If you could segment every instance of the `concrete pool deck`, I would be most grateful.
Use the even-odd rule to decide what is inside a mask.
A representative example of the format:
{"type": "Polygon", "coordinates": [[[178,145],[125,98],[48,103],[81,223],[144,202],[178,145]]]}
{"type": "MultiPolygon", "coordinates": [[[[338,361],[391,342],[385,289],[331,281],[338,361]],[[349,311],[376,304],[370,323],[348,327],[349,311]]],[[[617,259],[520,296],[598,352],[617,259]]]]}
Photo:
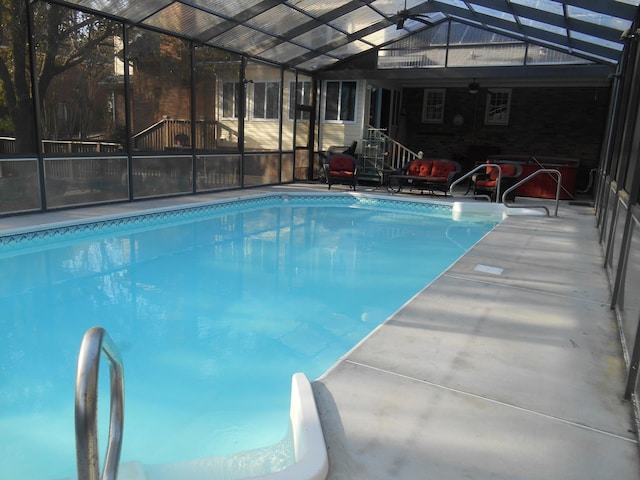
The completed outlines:
{"type": "MultiPolygon", "coordinates": [[[[625,369],[614,313],[609,309],[609,291],[593,208],[562,203],[558,217],[510,216],[445,273],[400,310],[313,386],[329,453],[330,479],[568,479],[637,479],[640,475],[639,453],[630,403],[623,401],[625,369]]],[[[410,266],[398,266],[399,275],[410,266]]]]}
{"type": "MultiPolygon", "coordinates": [[[[592,207],[561,203],[558,217],[510,216],[432,284],[423,290],[312,385],[329,455],[329,479],[439,479],[637,479],[640,475],[640,458],[631,405],[623,400],[625,369],[615,317],[609,306],[610,295],[592,207]]],[[[276,191],[300,191],[306,189],[326,191],[326,185],[297,185],[86,208],[39,214],[0,218],[0,231],[136,211],[276,191]]],[[[411,265],[399,266],[392,274],[399,275],[411,265]]],[[[442,196],[418,198],[442,200],[442,196]]]]}

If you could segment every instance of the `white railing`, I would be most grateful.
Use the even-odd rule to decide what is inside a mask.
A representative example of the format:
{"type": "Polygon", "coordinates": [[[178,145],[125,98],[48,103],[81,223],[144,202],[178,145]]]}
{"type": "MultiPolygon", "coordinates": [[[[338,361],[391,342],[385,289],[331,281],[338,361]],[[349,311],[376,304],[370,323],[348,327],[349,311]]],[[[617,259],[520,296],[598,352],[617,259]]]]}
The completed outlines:
{"type": "MultiPolygon", "coordinates": [[[[413,160],[423,156],[419,153],[413,151],[399,142],[390,137],[378,129],[375,129],[378,136],[385,141],[385,145],[387,145],[385,160],[385,168],[393,170],[403,167],[404,165],[413,160]]],[[[374,130],[374,127],[368,126],[369,130],[374,130]]]]}

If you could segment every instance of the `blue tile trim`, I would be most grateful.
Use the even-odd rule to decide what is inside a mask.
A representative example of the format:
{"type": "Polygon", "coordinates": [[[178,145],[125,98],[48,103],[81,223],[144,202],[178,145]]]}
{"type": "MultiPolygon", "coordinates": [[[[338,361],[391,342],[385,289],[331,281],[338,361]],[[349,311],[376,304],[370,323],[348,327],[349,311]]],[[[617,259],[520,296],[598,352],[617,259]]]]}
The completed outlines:
{"type": "Polygon", "coordinates": [[[103,219],[75,224],[41,229],[13,234],[0,235],[0,247],[3,252],[19,246],[24,242],[30,242],[32,246],[49,242],[70,239],[79,234],[86,236],[121,232],[131,228],[160,226],[183,219],[186,221],[225,213],[251,210],[275,206],[307,206],[311,205],[348,206],[441,215],[451,215],[452,209],[451,205],[434,203],[410,201],[362,195],[290,194],[269,194],[267,195],[243,198],[182,208],[176,208],[107,219],[103,219]]]}

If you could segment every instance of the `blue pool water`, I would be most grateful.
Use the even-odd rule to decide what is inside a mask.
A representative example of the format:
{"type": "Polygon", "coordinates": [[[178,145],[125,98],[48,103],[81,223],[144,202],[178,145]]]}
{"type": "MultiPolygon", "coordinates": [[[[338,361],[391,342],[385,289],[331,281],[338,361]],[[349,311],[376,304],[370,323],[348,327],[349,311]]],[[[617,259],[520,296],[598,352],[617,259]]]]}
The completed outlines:
{"type": "MultiPolygon", "coordinates": [[[[268,197],[128,218],[0,238],[0,478],[16,480],[50,480],[75,476],[75,451],[73,397],[78,350],[84,331],[95,325],[105,327],[122,353],[125,375],[125,424],[122,462],[137,461],[150,465],[238,452],[277,443],[287,434],[291,375],[302,370],[311,380],[320,376],[357,343],[456,260],[497,223],[495,219],[452,220],[449,206],[343,196],[268,197]]],[[[101,440],[106,436],[109,390],[103,379],[100,389],[101,440]]],[[[108,373],[107,362],[102,364],[105,379],[108,373]]]]}

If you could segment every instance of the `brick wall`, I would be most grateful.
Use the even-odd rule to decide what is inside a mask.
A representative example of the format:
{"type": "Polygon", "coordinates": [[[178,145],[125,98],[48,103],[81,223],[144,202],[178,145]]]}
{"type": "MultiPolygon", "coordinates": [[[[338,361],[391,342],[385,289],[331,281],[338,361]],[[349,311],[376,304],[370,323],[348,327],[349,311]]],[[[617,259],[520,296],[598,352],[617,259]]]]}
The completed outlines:
{"type": "Polygon", "coordinates": [[[403,111],[405,115],[407,145],[416,151],[423,150],[425,155],[458,159],[467,170],[487,152],[496,153],[578,158],[581,165],[578,178],[578,189],[587,183],[589,170],[598,164],[609,101],[609,89],[601,87],[540,87],[528,88],[512,88],[509,125],[484,125],[487,91],[484,87],[476,96],[468,93],[467,89],[446,89],[444,120],[443,124],[427,124],[420,121],[424,88],[411,88],[403,90],[403,111]],[[464,123],[460,126],[453,125],[453,117],[457,114],[463,115],[464,123]]]}

